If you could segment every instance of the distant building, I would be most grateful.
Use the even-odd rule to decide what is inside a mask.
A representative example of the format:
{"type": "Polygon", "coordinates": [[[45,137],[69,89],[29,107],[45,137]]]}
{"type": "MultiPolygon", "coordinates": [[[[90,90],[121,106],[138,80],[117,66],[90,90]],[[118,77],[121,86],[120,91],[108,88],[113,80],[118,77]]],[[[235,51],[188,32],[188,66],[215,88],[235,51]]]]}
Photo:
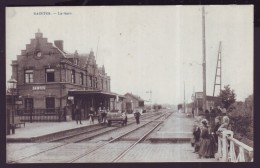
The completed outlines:
{"type": "Polygon", "coordinates": [[[203,92],[196,92],[195,95],[194,102],[194,106],[195,110],[197,113],[198,114],[204,114],[205,110],[207,109],[208,110],[210,111],[211,106],[213,108],[220,106],[221,106],[221,99],[219,97],[207,96],[206,97],[206,109],[204,109],[203,108],[203,92]]]}
{"type": "Polygon", "coordinates": [[[94,52],[91,50],[89,54],[80,54],[76,51],[73,53],[67,53],[64,49],[62,40],[58,40],[54,41],[54,44],[50,43],[47,38],[44,38],[42,33],[39,31],[35,34],[35,38],[31,39],[30,44],[26,44],[26,49],[21,51],[21,55],[17,55],[17,60],[12,61],[12,77],[17,80],[17,92],[23,103],[17,106],[17,115],[21,117],[24,120],[62,120],[74,118],[73,110],[78,106],[83,109],[82,116],[84,118],[88,117],[88,113],[91,106],[97,110],[98,107],[113,108],[115,100],[118,95],[110,91],[110,78],[105,71],[105,66],[99,67],[98,66],[95,59],[94,52]]]}
{"type": "Polygon", "coordinates": [[[134,112],[132,111],[136,109],[140,109],[144,110],[144,100],[138,96],[135,95],[131,93],[127,93],[123,96],[125,96],[125,99],[123,101],[124,109],[125,109],[127,113],[131,113],[134,112]]]}

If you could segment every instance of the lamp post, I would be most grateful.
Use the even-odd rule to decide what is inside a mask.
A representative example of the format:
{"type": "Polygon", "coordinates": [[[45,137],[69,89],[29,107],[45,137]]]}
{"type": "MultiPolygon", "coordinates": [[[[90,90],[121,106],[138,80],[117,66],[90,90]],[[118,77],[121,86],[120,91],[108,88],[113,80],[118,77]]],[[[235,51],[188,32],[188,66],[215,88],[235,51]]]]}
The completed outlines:
{"type": "Polygon", "coordinates": [[[11,130],[12,128],[12,134],[15,134],[14,118],[14,89],[16,89],[17,82],[12,76],[10,80],[8,80],[9,88],[11,89],[12,101],[12,108],[11,112],[12,116],[12,125],[11,130]]]}

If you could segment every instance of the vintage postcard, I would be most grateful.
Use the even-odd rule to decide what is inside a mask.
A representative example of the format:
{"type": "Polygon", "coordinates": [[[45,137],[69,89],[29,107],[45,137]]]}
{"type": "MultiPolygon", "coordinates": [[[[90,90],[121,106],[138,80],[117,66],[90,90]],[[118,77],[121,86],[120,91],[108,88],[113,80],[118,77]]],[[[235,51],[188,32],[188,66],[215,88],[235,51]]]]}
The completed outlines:
{"type": "Polygon", "coordinates": [[[75,163],[152,162],[253,162],[253,104],[253,5],[222,5],[172,6],[99,6],[77,7],[6,7],[6,85],[6,163],[75,163]]]}

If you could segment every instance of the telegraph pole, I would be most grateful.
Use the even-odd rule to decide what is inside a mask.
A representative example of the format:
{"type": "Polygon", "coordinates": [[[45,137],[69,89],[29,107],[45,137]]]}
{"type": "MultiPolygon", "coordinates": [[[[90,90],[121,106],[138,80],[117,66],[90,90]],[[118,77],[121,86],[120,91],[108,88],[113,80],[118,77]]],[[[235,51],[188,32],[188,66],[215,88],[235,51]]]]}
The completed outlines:
{"type": "Polygon", "coordinates": [[[185,98],[185,80],[184,82],[184,113],[186,113],[186,109],[185,98]]]}
{"type": "Polygon", "coordinates": [[[202,8],[202,28],[203,44],[203,65],[202,63],[203,67],[203,109],[205,112],[206,108],[206,45],[205,30],[205,10],[203,5],[202,8]]]}
{"type": "Polygon", "coordinates": [[[151,112],[152,110],[152,90],[148,91],[145,92],[150,94],[150,100],[151,112]]]}

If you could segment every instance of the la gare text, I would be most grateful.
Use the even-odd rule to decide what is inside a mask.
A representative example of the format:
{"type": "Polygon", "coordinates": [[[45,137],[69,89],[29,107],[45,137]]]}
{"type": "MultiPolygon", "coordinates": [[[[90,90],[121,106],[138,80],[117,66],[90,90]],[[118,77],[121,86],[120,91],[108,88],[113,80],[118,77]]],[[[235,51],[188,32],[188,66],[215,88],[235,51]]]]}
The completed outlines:
{"type": "Polygon", "coordinates": [[[70,15],[73,13],[69,12],[33,12],[33,15],[70,15]]]}

